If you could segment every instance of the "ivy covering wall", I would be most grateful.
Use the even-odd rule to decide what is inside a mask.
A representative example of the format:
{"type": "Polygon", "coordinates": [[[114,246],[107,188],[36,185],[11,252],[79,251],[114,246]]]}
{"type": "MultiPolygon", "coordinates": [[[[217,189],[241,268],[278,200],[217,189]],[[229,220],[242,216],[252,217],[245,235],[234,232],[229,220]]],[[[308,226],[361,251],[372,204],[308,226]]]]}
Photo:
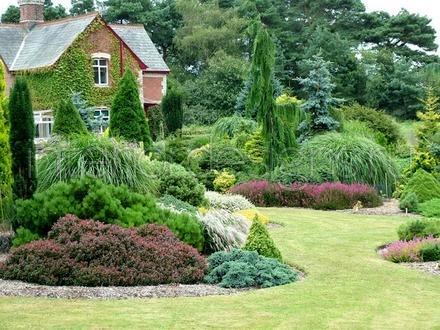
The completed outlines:
{"type": "MultiPolygon", "coordinates": [[[[56,64],[52,67],[43,69],[30,71],[22,73],[27,79],[32,95],[33,110],[41,110],[54,109],[60,101],[71,97],[73,93],[81,92],[86,101],[92,105],[99,106],[111,106],[112,100],[117,88],[118,82],[121,76],[120,42],[107,28],[101,19],[97,18],[74,42],[60,58],[56,64]],[[94,81],[94,75],[91,54],[102,51],[89,39],[93,33],[97,33],[105,29],[111,43],[110,52],[111,59],[109,65],[109,87],[96,87],[94,81]]],[[[129,67],[136,72],[140,68],[129,50],[124,50],[124,66],[129,67]]]]}

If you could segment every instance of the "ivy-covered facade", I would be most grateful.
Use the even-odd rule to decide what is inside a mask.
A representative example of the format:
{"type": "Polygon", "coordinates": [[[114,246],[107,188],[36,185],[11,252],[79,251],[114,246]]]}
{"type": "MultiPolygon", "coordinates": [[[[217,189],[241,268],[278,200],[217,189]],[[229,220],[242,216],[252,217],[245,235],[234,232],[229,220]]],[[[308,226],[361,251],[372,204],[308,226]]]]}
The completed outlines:
{"type": "MultiPolygon", "coordinates": [[[[37,137],[44,138],[50,136],[53,119],[52,111],[60,101],[71,97],[79,92],[90,106],[96,107],[106,113],[108,118],[111,114],[110,108],[119,81],[126,69],[130,68],[137,75],[142,98],[145,108],[159,103],[166,92],[166,80],[169,70],[167,66],[146,32],[143,26],[131,25],[108,25],[97,12],[48,23],[38,21],[31,25],[27,20],[15,25],[0,26],[0,60],[5,64],[7,88],[11,88],[17,76],[24,76],[29,84],[37,129],[37,137]]],[[[39,13],[30,13],[31,18],[39,13]]]]}

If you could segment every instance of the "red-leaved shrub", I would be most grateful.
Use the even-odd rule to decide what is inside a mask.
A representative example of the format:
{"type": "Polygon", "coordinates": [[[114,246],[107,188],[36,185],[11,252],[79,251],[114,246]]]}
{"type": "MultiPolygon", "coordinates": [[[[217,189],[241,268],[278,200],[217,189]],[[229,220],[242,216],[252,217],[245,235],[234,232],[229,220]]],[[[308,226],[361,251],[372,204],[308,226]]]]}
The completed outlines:
{"type": "Polygon", "coordinates": [[[347,209],[353,207],[359,200],[364,207],[374,207],[382,205],[382,200],[375,189],[365,184],[352,184],[334,183],[312,184],[293,183],[289,186],[262,180],[260,181],[252,181],[240,184],[231,189],[230,193],[243,195],[256,205],[263,207],[299,207],[329,210],[347,209]]]}
{"type": "Polygon", "coordinates": [[[192,247],[178,240],[168,228],[152,224],[143,226],[136,229],[125,229],[115,225],[109,225],[93,220],[81,220],[72,215],[68,215],[57,222],[49,233],[49,239],[37,241],[17,248],[3,265],[0,265],[0,276],[5,279],[17,280],[48,285],[107,286],[120,286],[153,285],[172,283],[195,283],[202,280],[207,268],[206,260],[192,247]]]}

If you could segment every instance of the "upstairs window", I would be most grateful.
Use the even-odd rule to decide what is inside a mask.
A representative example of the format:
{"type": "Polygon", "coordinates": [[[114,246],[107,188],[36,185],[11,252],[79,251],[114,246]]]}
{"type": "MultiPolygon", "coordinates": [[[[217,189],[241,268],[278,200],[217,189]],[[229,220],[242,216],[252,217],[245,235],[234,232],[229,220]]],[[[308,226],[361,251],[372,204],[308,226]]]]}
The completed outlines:
{"type": "Polygon", "coordinates": [[[97,53],[92,55],[93,64],[94,76],[95,85],[99,87],[105,87],[109,86],[109,62],[110,56],[106,54],[97,53]]]}

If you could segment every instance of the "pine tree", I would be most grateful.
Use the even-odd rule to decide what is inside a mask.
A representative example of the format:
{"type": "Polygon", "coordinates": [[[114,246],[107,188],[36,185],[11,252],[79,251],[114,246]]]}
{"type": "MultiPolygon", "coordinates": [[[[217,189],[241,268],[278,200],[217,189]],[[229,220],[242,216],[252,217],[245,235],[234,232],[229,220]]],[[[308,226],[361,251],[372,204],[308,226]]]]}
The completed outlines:
{"type": "Polygon", "coordinates": [[[162,102],[162,111],[164,115],[167,129],[170,134],[174,133],[178,130],[182,129],[183,125],[183,98],[182,94],[179,90],[175,88],[171,88],[163,99],[162,102]]]}
{"type": "Polygon", "coordinates": [[[32,108],[30,93],[27,83],[23,78],[18,77],[10,95],[9,104],[10,137],[9,139],[12,157],[12,170],[14,182],[13,185],[13,194],[15,198],[19,198],[26,199],[31,198],[37,187],[35,152],[34,138],[35,134],[34,118],[32,108]]]}
{"type": "Polygon", "coordinates": [[[308,98],[304,104],[303,109],[305,112],[310,114],[310,119],[301,123],[300,128],[302,135],[302,139],[309,137],[322,132],[337,130],[341,124],[333,118],[330,112],[330,107],[338,102],[338,100],[332,97],[332,92],[335,86],[331,81],[332,77],[328,67],[329,67],[329,63],[323,60],[323,59],[320,55],[316,55],[310,60],[305,61],[305,63],[310,69],[308,77],[300,80],[300,83],[303,87],[303,91],[307,94],[308,98]]]}
{"type": "Polygon", "coordinates": [[[68,137],[74,135],[82,135],[87,134],[87,128],[78,111],[75,107],[71,99],[61,101],[57,108],[55,112],[55,119],[53,129],[53,133],[64,137],[68,137]]]}
{"type": "Polygon", "coordinates": [[[111,111],[109,132],[111,137],[119,137],[128,141],[131,142],[143,143],[145,152],[150,150],[152,145],[152,141],[147,120],[145,114],[143,107],[140,101],[139,88],[135,77],[131,70],[127,70],[119,84],[118,90],[114,99],[111,111]]]}
{"type": "Polygon", "coordinates": [[[254,51],[251,69],[251,77],[252,85],[247,99],[246,108],[247,115],[251,115],[256,108],[257,114],[257,120],[262,126],[262,132],[265,143],[265,152],[264,159],[266,166],[270,172],[279,164],[286,154],[286,149],[284,144],[285,132],[283,123],[277,114],[274,96],[275,85],[273,80],[275,60],[275,46],[267,30],[263,26],[259,26],[254,43],[254,51]]]}

